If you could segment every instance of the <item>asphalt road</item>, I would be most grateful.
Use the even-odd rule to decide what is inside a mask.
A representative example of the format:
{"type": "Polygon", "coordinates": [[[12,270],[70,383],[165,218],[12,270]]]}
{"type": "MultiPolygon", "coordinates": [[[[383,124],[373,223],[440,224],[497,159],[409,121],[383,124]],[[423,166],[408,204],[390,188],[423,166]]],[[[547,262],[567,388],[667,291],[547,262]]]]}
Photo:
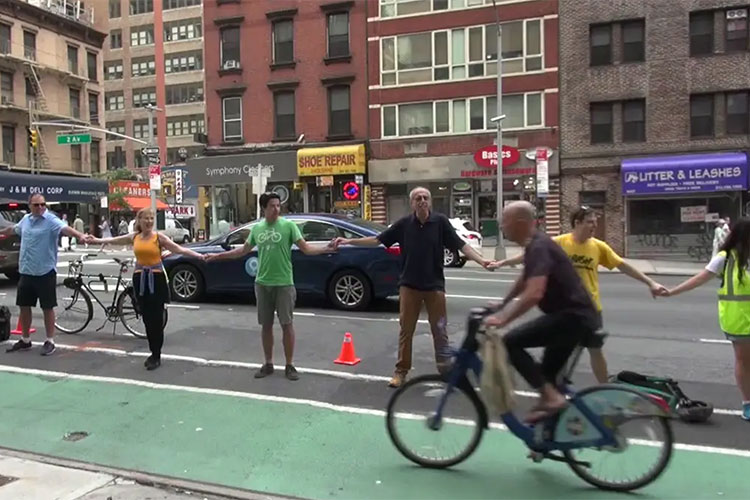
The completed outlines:
{"type": "MultiPolygon", "coordinates": [[[[303,377],[295,384],[278,375],[259,381],[252,378],[255,366],[263,361],[254,307],[245,296],[221,296],[190,309],[172,306],[167,331],[165,363],[158,372],[146,372],[141,365],[148,349],[145,341],[129,336],[120,325],[113,336],[111,327],[95,332],[104,319],[100,308],[86,331],[77,335],[58,334],[59,353],[48,359],[29,353],[0,354],[0,365],[151,381],[162,383],[293,397],[357,407],[383,409],[390,393],[384,382],[391,375],[396,357],[398,329],[398,302],[394,299],[377,302],[370,311],[353,313],[335,310],[322,301],[300,298],[296,316],[297,344],[295,361],[303,377]],[[334,365],[345,332],[351,332],[361,363],[353,367],[334,365]]],[[[708,286],[678,298],[653,300],[644,285],[618,274],[602,275],[605,327],[611,333],[605,348],[612,373],[625,369],[672,377],[680,381],[689,396],[712,402],[718,409],[737,411],[740,397],[734,385],[731,346],[723,342],[717,327],[715,288],[708,286]]],[[[470,308],[505,295],[519,271],[505,270],[492,273],[469,267],[446,271],[450,339],[457,344],[462,339],[464,319],[470,308]]],[[[744,422],[730,412],[719,412],[708,425],[676,425],[678,442],[750,450],[750,435],[744,422]]],[[[424,313],[414,340],[414,373],[434,372],[431,337],[424,313]]],[[[116,273],[117,266],[102,259],[86,265],[87,272],[116,273]]],[[[593,382],[586,359],[579,364],[576,382],[582,386],[593,382]]],[[[0,289],[7,305],[15,302],[14,284],[0,279],[0,289]]],[[[277,366],[284,364],[279,335],[275,359],[277,366]]],[[[660,277],[667,287],[681,281],[680,277],[660,277]]],[[[41,329],[41,317],[36,313],[35,326],[41,329]]],[[[60,272],[64,274],[66,265],[61,262],[60,272]]],[[[42,340],[38,332],[33,339],[42,340]]]]}

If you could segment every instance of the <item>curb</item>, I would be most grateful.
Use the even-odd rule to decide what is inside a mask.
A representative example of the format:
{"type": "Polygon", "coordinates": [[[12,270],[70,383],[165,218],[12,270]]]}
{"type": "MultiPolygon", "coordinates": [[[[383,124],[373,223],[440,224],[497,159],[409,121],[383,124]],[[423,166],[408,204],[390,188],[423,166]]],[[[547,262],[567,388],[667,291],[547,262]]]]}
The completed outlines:
{"type": "MultiPolygon", "coordinates": [[[[648,276],[666,276],[689,277],[697,273],[700,269],[692,270],[686,270],[684,271],[660,271],[656,270],[652,271],[641,271],[648,276]]],[[[618,270],[611,270],[601,269],[598,274],[624,274],[618,270]]],[[[481,267],[477,264],[473,262],[467,262],[465,267],[468,267],[480,269],[481,267]]],[[[516,270],[521,271],[523,266],[519,266],[513,267],[507,267],[501,268],[507,270],[516,270]]],[[[456,268],[445,268],[448,269],[458,269],[456,268]]],[[[703,270],[703,267],[699,268],[703,270]]]]}
{"type": "Polygon", "coordinates": [[[304,500],[299,497],[282,496],[270,494],[253,490],[248,490],[230,487],[212,483],[206,483],[160,475],[128,469],[124,469],[102,465],[91,462],[80,461],[24,451],[0,446],[0,454],[16,458],[23,459],[66,468],[98,473],[107,474],[116,478],[122,478],[131,480],[140,485],[165,489],[172,489],[185,492],[217,496],[230,500],[304,500]]]}

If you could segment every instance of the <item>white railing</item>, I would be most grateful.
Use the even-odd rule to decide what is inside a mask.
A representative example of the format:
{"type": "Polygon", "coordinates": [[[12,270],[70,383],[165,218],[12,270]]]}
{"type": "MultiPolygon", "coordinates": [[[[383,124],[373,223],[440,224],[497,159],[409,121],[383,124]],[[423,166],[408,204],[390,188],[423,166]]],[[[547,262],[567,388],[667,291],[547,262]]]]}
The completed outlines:
{"type": "Polygon", "coordinates": [[[30,4],[46,10],[60,16],[89,25],[94,25],[94,12],[93,8],[86,8],[83,1],[79,0],[25,0],[30,4]]]}

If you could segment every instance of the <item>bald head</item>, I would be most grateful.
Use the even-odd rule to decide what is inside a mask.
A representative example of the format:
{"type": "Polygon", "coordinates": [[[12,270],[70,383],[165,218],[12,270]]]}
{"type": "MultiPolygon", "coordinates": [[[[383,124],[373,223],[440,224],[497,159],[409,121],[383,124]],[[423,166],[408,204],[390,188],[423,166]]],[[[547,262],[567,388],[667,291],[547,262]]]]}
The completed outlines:
{"type": "Polygon", "coordinates": [[[503,211],[502,224],[503,231],[506,237],[512,241],[522,245],[525,245],[532,235],[534,231],[536,220],[536,211],[534,205],[526,201],[516,201],[507,205],[503,211]]]}

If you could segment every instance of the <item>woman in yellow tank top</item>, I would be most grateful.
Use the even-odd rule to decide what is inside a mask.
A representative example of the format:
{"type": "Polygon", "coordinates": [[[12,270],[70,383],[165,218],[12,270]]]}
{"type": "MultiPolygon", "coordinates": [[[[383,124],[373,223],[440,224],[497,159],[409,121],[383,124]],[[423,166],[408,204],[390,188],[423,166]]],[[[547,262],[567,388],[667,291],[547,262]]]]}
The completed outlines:
{"type": "Polygon", "coordinates": [[[154,231],[154,212],[149,208],[138,211],[133,233],[113,238],[91,239],[93,244],[132,245],[136,259],[136,264],[133,276],[133,284],[137,300],[145,327],[151,353],[143,365],[150,371],[160,367],[160,357],[164,339],[164,325],[163,321],[165,305],[169,300],[169,289],[161,258],[162,249],[203,260],[204,256],[175,243],[168,237],[154,231]]]}

